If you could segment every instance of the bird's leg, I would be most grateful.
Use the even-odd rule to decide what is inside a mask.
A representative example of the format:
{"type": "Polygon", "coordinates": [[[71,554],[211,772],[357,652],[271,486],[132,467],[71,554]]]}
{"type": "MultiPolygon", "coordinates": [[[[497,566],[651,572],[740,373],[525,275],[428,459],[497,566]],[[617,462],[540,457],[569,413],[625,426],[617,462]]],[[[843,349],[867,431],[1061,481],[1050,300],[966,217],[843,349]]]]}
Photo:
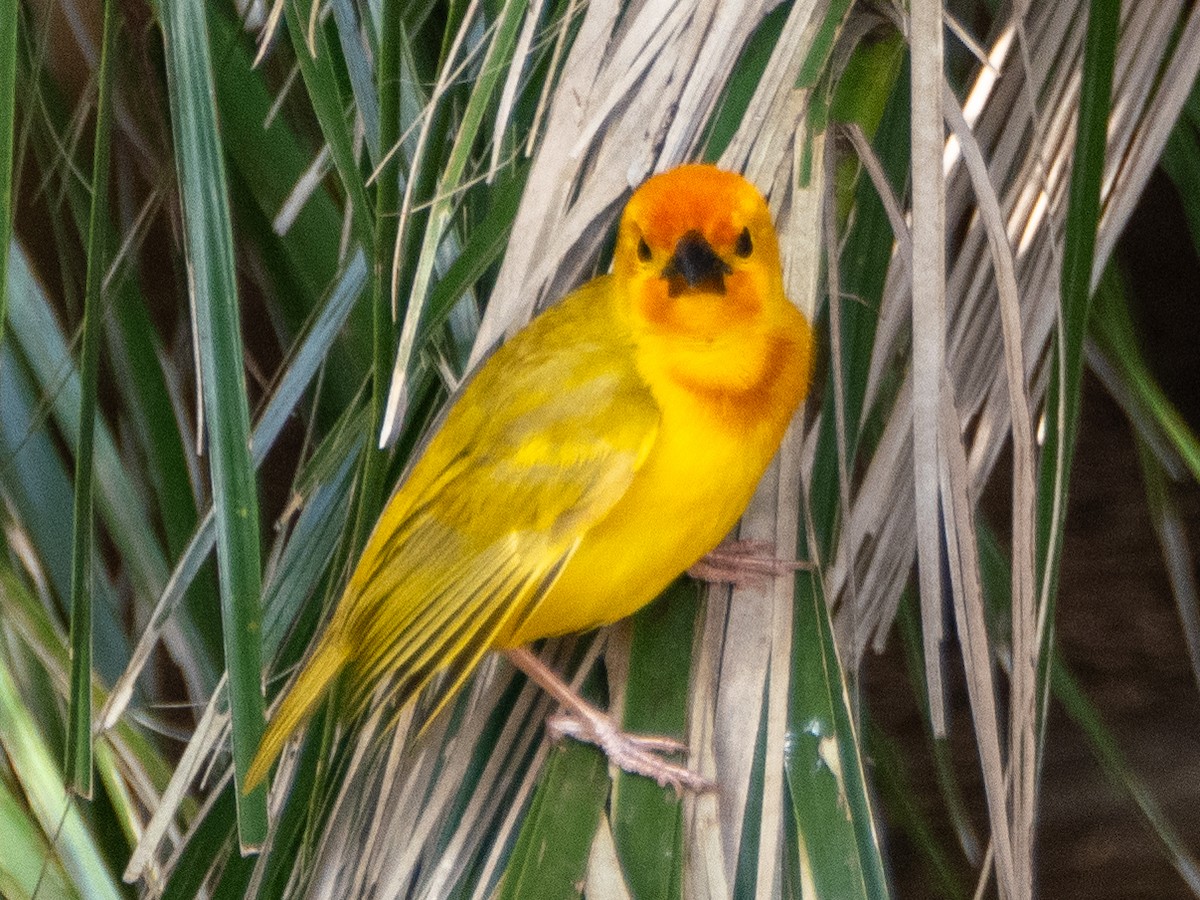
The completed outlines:
{"type": "Polygon", "coordinates": [[[671,786],[679,795],[685,790],[697,793],[716,790],[716,784],[682,765],[665,760],[658,754],[686,752],[687,747],[679,741],[665,736],[625,734],[610,716],[583,699],[536,655],[526,648],[516,648],[503,651],[508,660],[559,702],[565,708],[547,721],[547,728],[554,737],[567,736],[599,747],[611,762],[626,772],[651,778],[663,787],[671,786]]]}
{"type": "Polygon", "coordinates": [[[760,583],[770,576],[790,575],[796,571],[812,568],[810,563],[794,560],[779,559],[775,555],[775,547],[771,542],[755,540],[734,540],[724,542],[687,570],[691,577],[711,583],[729,583],[737,585],[748,585],[760,583]]]}

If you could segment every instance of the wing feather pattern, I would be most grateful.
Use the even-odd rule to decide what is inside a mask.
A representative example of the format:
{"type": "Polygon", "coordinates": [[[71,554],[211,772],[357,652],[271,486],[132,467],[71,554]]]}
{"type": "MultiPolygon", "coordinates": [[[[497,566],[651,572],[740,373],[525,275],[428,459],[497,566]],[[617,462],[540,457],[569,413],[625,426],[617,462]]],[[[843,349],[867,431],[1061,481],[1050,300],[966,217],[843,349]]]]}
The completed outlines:
{"type": "Polygon", "coordinates": [[[603,304],[610,303],[610,280],[600,277],[564,300],[505,345],[469,380],[383,512],[330,622],[273,716],[245,781],[245,791],[264,778],[289,736],[308,718],[339,674],[345,674],[350,712],[360,712],[382,684],[384,697],[403,705],[422,691],[440,671],[446,673],[432,702],[433,713],[460,688],[484,655],[532,613],[570,559],[585,532],[617,503],[650,451],[658,431],[659,407],[635,368],[630,339],[603,304]]]}
{"type": "Polygon", "coordinates": [[[380,683],[388,684],[386,695],[402,704],[423,690],[439,671],[446,670],[433,711],[458,690],[486,652],[528,617],[568,562],[585,530],[616,504],[650,450],[658,428],[658,407],[631,362],[633,356],[611,332],[611,320],[592,314],[593,289],[569,298],[500,350],[467,386],[382,516],[338,609],[346,614],[332,624],[351,650],[349,670],[353,708],[362,708],[380,683]],[[556,340],[540,333],[553,328],[556,340]],[[570,335],[570,349],[560,345],[570,335]]]}

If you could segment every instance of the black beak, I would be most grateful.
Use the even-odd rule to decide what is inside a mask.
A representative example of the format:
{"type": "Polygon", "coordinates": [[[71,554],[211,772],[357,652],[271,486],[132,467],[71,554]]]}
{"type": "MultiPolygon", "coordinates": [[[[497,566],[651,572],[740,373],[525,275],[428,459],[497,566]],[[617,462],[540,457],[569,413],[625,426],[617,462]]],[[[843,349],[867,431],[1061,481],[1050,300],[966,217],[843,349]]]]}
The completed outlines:
{"type": "Polygon", "coordinates": [[[678,242],[673,255],[661,273],[669,282],[669,295],[675,296],[687,289],[700,288],[710,292],[724,294],[724,276],[732,272],[731,267],[716,254],[710,245],[698,231],[693,230],[684,235],[678,242]]]}

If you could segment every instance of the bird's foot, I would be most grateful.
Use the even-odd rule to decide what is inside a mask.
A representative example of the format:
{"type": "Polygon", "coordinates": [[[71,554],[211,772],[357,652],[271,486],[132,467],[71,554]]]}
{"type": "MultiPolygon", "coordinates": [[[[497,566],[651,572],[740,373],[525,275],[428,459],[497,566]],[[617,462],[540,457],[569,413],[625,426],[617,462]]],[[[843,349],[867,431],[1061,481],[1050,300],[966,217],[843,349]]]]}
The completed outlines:
{"type": "Polygon", "coordinates": [[[623,732],[612,718],[582,698],[538,657],[526,647],[508,648],[504,652],[509,661],[563,705],[564,710],[549,718],[547,725],[550,734],[555,737],[567,736],[599,747],[616,766],[629,773],[651,778],[663,787],[671,786],[679,796],[685,791],[697,793],[717,790],[716,784],[684,766],[662,758],[661,754],[686,752],[687,747],[678,740],[663,736],[639,736],[623,732]]]}
{"type": "Polygon", "coordinates": [[[774,543],[758,540],[735,540],[725,542],[713,550],[686,571],[692,578],[712,583],[724,583],[742,586],[760,584],[768,578],[774,576],[790,575],[796,571],[811,568],[811,563],[776,558],[774,543]]]}
{"type": "Polygon", "coordinates": [[[639,775],[652,779],[662,787],[671,787],[679,797],[685,792],[702,793],[717,790],[717,784],[683,765],[664,759],[660,754],[687,753],[686,744],[667,736],[629,734],[621,730],[610,716],[594,708],[556,713],[547,720],[547,728],[554,738],[568,737],[598,746],[612,763],[627,773],[639,775]]]}

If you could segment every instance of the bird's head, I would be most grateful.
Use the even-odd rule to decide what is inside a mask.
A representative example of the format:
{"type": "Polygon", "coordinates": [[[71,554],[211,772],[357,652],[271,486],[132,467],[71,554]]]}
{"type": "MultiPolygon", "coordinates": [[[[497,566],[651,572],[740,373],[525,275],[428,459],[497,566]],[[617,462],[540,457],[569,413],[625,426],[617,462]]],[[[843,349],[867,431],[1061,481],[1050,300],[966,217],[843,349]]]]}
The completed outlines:
{"type": "Polygon", "coordinates": [[[636,330],[660,335],[710,341],[739,326],[755,326],[770,314],[772,304],[784,299],[778,243],[766,203],[756,188],[742,176],[707,165],[691,164],[651,177],[634,192],[623,214],[614,255],[614,275],[625,289],[617,293],[629,302],[628,314],[636,330]]]}

